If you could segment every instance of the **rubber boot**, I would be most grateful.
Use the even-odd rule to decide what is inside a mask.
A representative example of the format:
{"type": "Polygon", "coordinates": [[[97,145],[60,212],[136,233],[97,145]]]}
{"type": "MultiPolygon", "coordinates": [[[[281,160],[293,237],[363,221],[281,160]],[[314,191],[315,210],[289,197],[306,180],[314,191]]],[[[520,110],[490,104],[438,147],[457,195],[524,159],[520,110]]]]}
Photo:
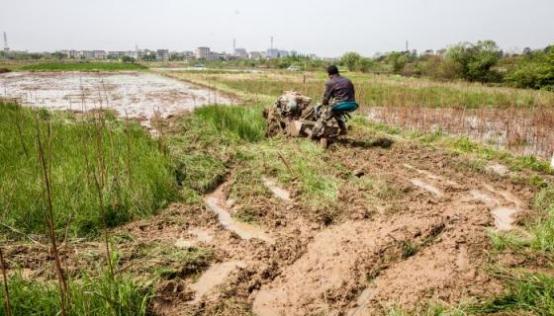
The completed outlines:
{"type": "Polygon", "coordinates": [[[346,135],[347,133],[347,128],[346,124],[342,118],[337,117],[336,119],[339,127],[340,131],[339,135],[346,135]]]}

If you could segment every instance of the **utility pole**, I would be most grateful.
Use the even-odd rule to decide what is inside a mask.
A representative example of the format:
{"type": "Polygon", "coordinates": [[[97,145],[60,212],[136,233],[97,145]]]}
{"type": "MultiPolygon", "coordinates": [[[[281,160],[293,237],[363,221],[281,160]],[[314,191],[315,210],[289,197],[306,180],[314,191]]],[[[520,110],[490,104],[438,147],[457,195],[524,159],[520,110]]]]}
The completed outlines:
{"type": "Polygon", "coordinates": [[[4,52],[7,54],[9,52],[9,48],[7,39],[7,35],[6,32],[3,32],[3,36],[4,48],[4,52]]]}

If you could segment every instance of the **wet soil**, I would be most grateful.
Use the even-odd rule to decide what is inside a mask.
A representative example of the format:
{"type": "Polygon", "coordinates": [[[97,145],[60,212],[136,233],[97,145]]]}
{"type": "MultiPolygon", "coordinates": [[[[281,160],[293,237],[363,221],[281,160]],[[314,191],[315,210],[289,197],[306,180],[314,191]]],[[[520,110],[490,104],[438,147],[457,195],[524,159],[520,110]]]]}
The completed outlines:
{"type": "MultiPolygon", "coordinates": [[[[121,241],[114,245],[122,254],[119,270],[142,275],[161,267],[170,267],[176,272],[163,278],[156,286],[156,294],[151,305],[151,312],[158,315],[237,315],[253,313],[259,315],[385,315],[393,306],[414,312],[433,301],[455,304],[472,297],[487,297],[500,293],[502,286],[487,270],[491,263],[489,231],[517,229],[518,217],[529,213],[529,203],[534,189],[493,173],[479,172],[465,166],[464,158],[436,149],[399,141],[390,148],[332,145],[326,154],[330,164],[341,164],[358,178],[363,176],[387,185],[387,191],[372,192],[379,199],[369,204],[363,192],[350,188],[348,180],[339,190],[338,204],[344,216],[328,225],[318,222],[302,210],[292,190],[269,177],[261,180],[278,201],[288,206],[277,209],[267,204],[267,212],[280,212],[281,224],[269,226],[240,223],[233,216],[233,205],[228,200],[230,182],[225,183],[206,196],[203,205],[196,206],[176,204],[151,219],[135,222],[111,232],[121,241]],[[210,250],[211,257],[198,261],[194,268],[152,253],[153,245],[176,252],[201,248],[210,250]]],[[[42,263],[52,261],[48,255],[38,256],[47,246],[26,244],[10,246],[6,256],[11,267],[21,266],[32,277],[52,278],[50,269],[42,263]]],[[[67,265],[75,268],[93,264],[102,257],[101,243],[65,243],[62,249],[67,265]]]]}
{"type": "Polygon", "coordinates": [[[200,106],[211,104],[230,104],[235,103],[233,99],[214,90],[152,73],[134,72],[104,72],[94,73],[72,72],[42,72],[38,73],[18,72],[14,72],[0,75],[0,97],[18,98],[24,106],[42,107],[54,110],[66,110],[80,112],[101,108],[115,110],[120,117],[140,120],[147,127],[151,126],[150,120],[160,118],[164,119],[193,109],[200,106]]]}

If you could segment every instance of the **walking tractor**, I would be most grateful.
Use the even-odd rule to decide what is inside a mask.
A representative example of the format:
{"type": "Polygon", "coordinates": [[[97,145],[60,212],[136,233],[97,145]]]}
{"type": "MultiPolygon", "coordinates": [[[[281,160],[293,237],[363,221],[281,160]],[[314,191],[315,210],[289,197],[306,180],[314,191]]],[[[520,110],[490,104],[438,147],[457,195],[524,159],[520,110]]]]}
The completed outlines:
{"type": "Polygon", "coordinates": [[[347,113],[351,111],[347,104],[344,111],[333,110],[332,107],[320,105],[315,106],[311,105],[311,98],[294,91],[287,91],[277,99],[271,107],[264,110],[264,114],[267,124],[266,136],[271,137],[281,134],[292,137],[304,137],[313,139],[319,141],[321,145],[325,147],[340,136],[345,134],[340,126],[351,116],[347,113]]]}

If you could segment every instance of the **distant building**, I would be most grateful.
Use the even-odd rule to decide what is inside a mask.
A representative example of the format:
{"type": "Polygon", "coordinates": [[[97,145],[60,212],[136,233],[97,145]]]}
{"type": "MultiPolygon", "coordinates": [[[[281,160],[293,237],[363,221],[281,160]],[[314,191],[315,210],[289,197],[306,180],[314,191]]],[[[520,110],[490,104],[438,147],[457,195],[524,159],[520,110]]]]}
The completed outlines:
{"type": "Polygon", "coordinates": [[[110,51],[108,52],[107,53],[106,58],[113,59],[120,59],[125,56],[134,58],[138,58],[137,51],[110,51]]]}
{"type": "Polygon", "coordinates": [[[240,59],[247,59],[249,55],[245,48],[236,48],[235,50],[234,48],[233,56],[240,59]]]}
{"type": "Polygon", "coordinates": [[[268,49],[266,52],[266,57],[271,59],[272,58],[278,58],[280,57],[279,50],[277,49],[268,49]]]}
{"type": "Polygon", "coordinates": [[[285,57],[289,56],[289,52],[285,50],[273,49],[268,49],[266,53],[266,57],[271,59],[272,58],[278,58],[285,57]]]}
{"type": "Polygon", "coordinates": [[[195,51],[195,57],[198,59],[203,59],[208,60],[210,57],[210,48],[208,47],[197,47],[195,51]]]}
{"type": "Polygon", "coordinates": [[[221,60],[225,60],[227,56],[225,53],[210,52],[208,58],[206,59],[210,61],[221,60]]]}
{"type": "Polygon", "coordinates": [[[253,60],[259,60],[265,58],[265,54],[261,52],[250,52],[249,54],[249,58],[253,60]]]}
{"type": "Polygon", "coordinates": [[[169,50],[165,49],[158,49],[156,52],[156,59],[162,61],[168,61],[169,59],[169,50]]]}
{"type": "Polygon", "coordinates": [[[85,58],[86,59],[94,59],[94,51],[82,51],[81,53],[81,57],[85,58]]]}
{"type": "Polygon", "coordinates": [[[290,55],[288,51],[284,50],[279,50],[279,57],[286,57],[290,55]]]}
{"type": "Polygon", "coordinates": [[[77,51],[75,50],[63,50],[59,52],[62,53],[67,58],[77,58],[77,51]]]}
{"type": "Polygon", "coordinates": [[[93,58],[96,59],[102,60],[107,58],[107,54],[106,51],[102,50],[94,50],[93,53],[93,58]]]}
{"type": "Polygon", "coordinates": [[[108,57],[112,59],[117,59],[122,57],[126,54],[125,53],[124,51],[109,51],[108,53],[108,57]]]}

